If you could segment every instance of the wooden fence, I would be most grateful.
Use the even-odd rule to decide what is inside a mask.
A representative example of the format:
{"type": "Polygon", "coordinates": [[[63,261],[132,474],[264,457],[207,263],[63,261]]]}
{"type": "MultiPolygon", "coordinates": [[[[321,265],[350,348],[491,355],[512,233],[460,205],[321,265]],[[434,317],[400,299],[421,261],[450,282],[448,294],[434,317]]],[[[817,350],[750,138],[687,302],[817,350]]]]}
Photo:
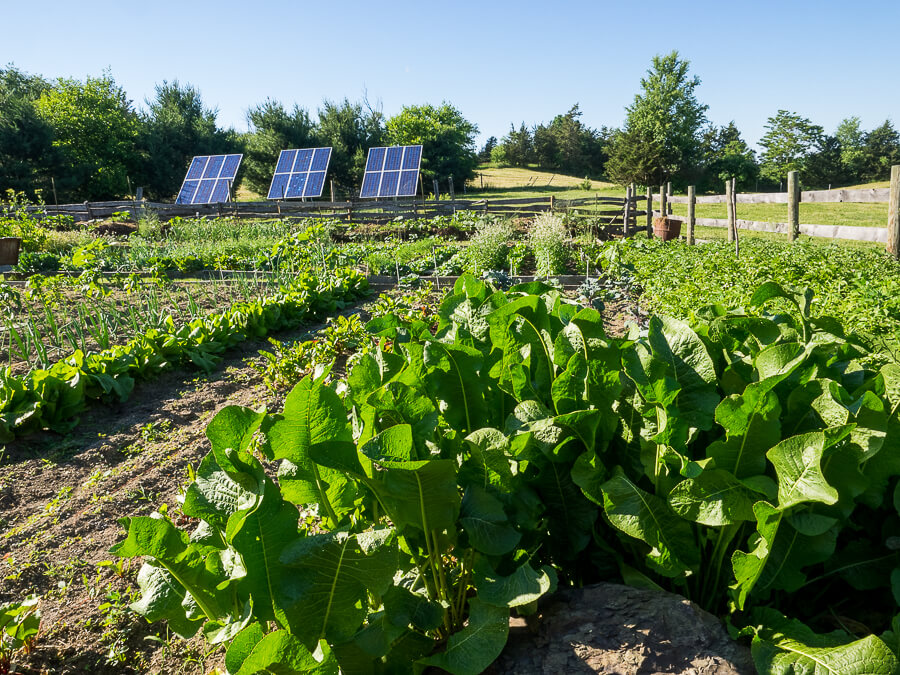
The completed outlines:
{"type": "Polygon", "coordinates": [[[427,218],[465,212],[527,217],[544,212],[578,213],[582,215],[600,217],[612,224],[624,225],[626,215],[632,228],[638,217],[646,213],[637,209],[639,202],[647,198],[642,196],[628,198],[627,194],[622,197],[601,196],[568,200],[547,196],[472,200],[460,199],[438,200],[366,200],[293,202],[279,201],[236,202],[202,205],[185,205],[143,201],[113,201],[29,207],[30,211],[48,216],[67,215],[79,222],[110,218],[116,213],[124,213],[136,220],[150,212],[163,221],[181,217],[296,218],[332,218],[347,222],[383,222],[396,219],[427,218]]]}
{"type": "Polygon", "coordinates": [[[653,201],[649,204],[654,217],[666,210],[667,217],[687,223],[687,240],[693,243],[693,230],[696,225],[727,228],[729,241],[735,241],[738,229],[786,234],[793,241],[801,234],[817,237],[883,243],[894,258],[900,258],[900,165],[892,167],[890,188],[882,188],[800,191],[797,171],[788,174],[788,191],[776,193],[739,193],[726,181],[726,195],[696,196],[690,187],[687,196],[672,196],[670,185],[651,195],[651,199],[661,205],[663,210],[653,210],[653,201]],[[884,227],[807,224],[799,222],[799,203],[888,203],[888,218],[884,227]],[[788,204],[788,222],[751,221],[737,218],[739,204],[788,204]],[[695,217],[695,204],[725,203],[729,216],[725,219],[701,218],[695,217]],[[672,203],[688,204],[688,216],[676,216],[671,214],[672,203]]]}

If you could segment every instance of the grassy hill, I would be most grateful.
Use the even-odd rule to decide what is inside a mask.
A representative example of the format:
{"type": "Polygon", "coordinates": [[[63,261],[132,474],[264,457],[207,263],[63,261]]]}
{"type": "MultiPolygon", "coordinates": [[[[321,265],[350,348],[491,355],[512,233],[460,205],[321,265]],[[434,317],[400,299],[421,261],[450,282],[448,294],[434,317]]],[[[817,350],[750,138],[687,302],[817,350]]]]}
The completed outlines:
{"type": "Polygon", "coordinates": [[[489,164],[480,166],[476,171],[476,178],[466,185],[465,196],[469,198],[486,198],[546,196],[553,195],[557,197],[570,199],[601,195],[624,196],[624,188],[607,182],[590,180],[590,189],[584,189],[585,179],[541,170],[534,168],[508,167],[499,167],[489,164]]]}

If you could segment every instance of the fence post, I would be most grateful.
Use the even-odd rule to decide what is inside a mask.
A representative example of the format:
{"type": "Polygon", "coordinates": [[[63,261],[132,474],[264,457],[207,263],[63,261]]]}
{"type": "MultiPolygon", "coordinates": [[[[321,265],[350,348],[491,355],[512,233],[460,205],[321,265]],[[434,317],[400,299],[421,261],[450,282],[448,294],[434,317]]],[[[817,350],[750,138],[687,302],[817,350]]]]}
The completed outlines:
{"type": "Polygon", "coordinates": [[[900,165],[893,165],[891,171],[888,224],[888,236],[887,249],[889,254],[896,259],[900,259],[900,165]]]}
{"type": "Polygon", "coordinates": [[[660,217],[665,218],[668,212],[667,209],[667,194],[665,185],[660,185],[660,217]]]}
{"type": "Polygon", "coordinates": [[[727,214],[728,225],[727,228],[727,241],[732,243],[735,239],[735,216],[732,192],[732,183],[731,179],[727,179],[725,183],[725,195],[727,214]]]}
{"type": "Polygon", "coordinates": [[[787,177],[788,210],[789,238],[791,242],[798,239],[800,231],[799,226],[799,206],[801,195],[797,171],[789,171],[787,177]]]}
{"type": "Polygon", "coordinates": [[[653,232],[652,226],[653,214],[653,199],[652,188],[648,186],[646,192],[646,228],[648,237],[652,238],[653,232]]]}
{"type": "Polygon", "coordinates": [[[633,193],[633,189],[630,184],[626,189],[625,203],[623,217],[623,237],[628,237],[630,233],[631,202],[633,193]]]}
{"type": "MultiPolygon", "coordinates": [[[[673,194],[671,181],[666,183],[666,193],[667,197],[671,197],[673,194]]],[[[661,214],[664,215],[671,215],[673,212],[673,208],[671,200],[667,200],[667,214],[661,214]]]]}
{"type": "Polygon", "coordinates": [[[688,245],[695,245],[695,235],[694,233],[696,220],[695,213],[696,199],[695,190],[695,186],[689,186],[687,195],[688,199],[687,228],[686,236],[688,245]]]}

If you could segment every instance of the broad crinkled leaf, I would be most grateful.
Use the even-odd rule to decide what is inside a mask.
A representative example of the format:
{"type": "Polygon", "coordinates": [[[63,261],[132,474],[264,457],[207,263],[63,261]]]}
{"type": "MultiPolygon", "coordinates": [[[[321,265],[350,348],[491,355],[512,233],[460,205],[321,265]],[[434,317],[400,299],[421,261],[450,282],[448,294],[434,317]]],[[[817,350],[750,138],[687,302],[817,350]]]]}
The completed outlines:
{"type": "Polygon", "coordinates": [[[781,406],[776,395],[770,389],[781,378],[771,378],[765,381],[748,385],[742,394],[729,396],[721,401],[715,412],[716,421],[726,430],[726,439],[713,442],[707,449],[707,455],[714,459],[716,468],[726,470],[739,479],[764,473],[766,464],[765,453],[781,439],[780,419],[781,406]]]}
{"type": "Polygon", "coordinates": [[[668,502],[673,511],[683,518],[708,526],[717,527],[755,520],[753,505],[763,497],[758,492],[749,488],[730,473],[721,469],[704,470],[698,477],[682,481],[669,492],[668,502]]]}
{"type": "Polygon", "coordinates": [[[778,505],[780,509],[785,510],[797,504],[814,501],[829,504],[835,504],[839,497],[838,491],[828,484],[822,471],[821,464],[824,451],[849,434],[850,428],[844,428],[841,432],[832,434],[822,431],[802,434],[785,439],[767,452],[767,456],[774,466],[778,477],[778,505]]]}
{"type": "Polygon", "coordinates": [[[485,490],[472,484],[466,491],[462,502],[459,522],[468,536],[472,547],[479,552],[492,556],[503,555],[512,551],[520,541],[522,535],[509,523],[501,502],[485,490]]]}
{"type": "Polygon", "coordinates": [[[652,548],[648,558],[661,574],[672,577],[679,576],[698,567],[700,562],[700,555],[689,523],[676,515],[663,500],[639,488],[622,473],[619,473],[601,486],[605,511],[612,525],[627,535],[642,540],[652,548]]]}
{"type": "Polygon", "coordinates": [[[834,633],[823,635],[816,634],[801,622],[792,620],[769,608],[762,608],[754,612],[753,618],[756,623],[751,651],[755,665],[760,673],[792,673],[808,675],[890,675],[900,670],[900,661],[882,640],[873,635],[857,640],[846,634],[834,633]]]}
{"type": "Polygon", "coordinates": [[[479,598],[484,602],[503,607],[517,607],[527,605],[538,600],[542,596],[555,590],[557,583],[557,573],[547,565],[536,571],[527,561],[521,565],[510,576],[502,576],[496,573],[486,559],[481,558],[475,563],[474,576],[479,598]]]}
{"type": "Polygon", "coordinates": [[[359,628],[366,616],[367,590],[379,596],[387,590],[398,567],[398,551],[392,537],[392,530],[378,530],[357,535],[350,535],[345,532],[333,532],[296,539],[282,553],[281,562],[291,568],[289,577],[283,580],[279,590],[286,607],[292,632],[309,648],[321,639],[336,643],[350,638],[359,628]]]}
{"type": "Polygon", "coordinates": [[[421,660],[420,663],[444,669],[453,675],[477,675],[483,672],[502,652],[508,638],[509,608],[490,605],[477,597],[469,599],[469,618],[466,627],[450,636],[445,651],[421,660]]]}

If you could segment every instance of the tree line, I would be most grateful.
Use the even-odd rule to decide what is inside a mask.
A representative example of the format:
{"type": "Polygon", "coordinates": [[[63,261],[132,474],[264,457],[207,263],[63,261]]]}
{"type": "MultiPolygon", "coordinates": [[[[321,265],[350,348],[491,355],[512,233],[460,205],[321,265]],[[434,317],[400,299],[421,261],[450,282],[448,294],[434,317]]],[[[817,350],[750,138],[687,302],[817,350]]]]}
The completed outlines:
{"type": "Polygon", "coordinates": [[[891,165],[900,163],[900,136],[890,120],[865,131],[858,117],[844,119],[833,133],[795,112],[780,109],[768,119],[759,154],[748,146],[734,122],[718,127],[707,119],[708,107],[697,98],[698,77],[691,74],[689,62],[675,52],[654,57],[620,128],[586,126],[578,103],[546,123],[513,125],[501,139],[492,136],[476,153],[477,126],[451,104],[407,106],[390,118],[364,100],[324,101],[315,113],[270,98],[247,110],[248,133],[219,127],[216,110],[205,104],[198,89],[188,84],[163,81],[141,109],[135,106],[108,71],[96,78],[50,80],[23,72],[12,65],[0,69],[0,195],[9,189],[52,200],[54,184],[58,201],[102,200],[125,196],[141,185],[147,197],[164,200],[175,198],[191,156],[243,152],[244,160],[238,178],[256,193],[266,194],[280,149],[297,147],[332,146],[329,174],[341,196],[357,194],[368,148],[381,145],[423,144],[422,178],[426,193],[431,191],[432,179],[451,180],[457,188],[472,178],[479,161],[514,166],[534,166],[571,175],[603,178],[618,183],[696,185],[700,191],[720,191],[724,180],[736,177],[739,190],[779,189],[789,171],[799,170],[805,187],[828,187],[888,179],[891,165]]]}
{"type": "Polygon", "coordinates": [[[250,130],[244,134],[218,126],[217,111],[204,103],[198,88],[177,81],[159,83],[144,109],[138,109],[108,72],[84,80],[62,79],[51,81],[9,66],[0,70],[0,196],[10,189],[50,201],[56,197],[60,202],[111,199],[132,194],[136,186],[143,186],[145,195],[154,199],[174,199],[192,155],[244,153],[239,179],[257,194],[267,194],[279,152],[286,148],[333,147],[328,176],[341,196],[357,194],[370,146],[423,144],[422,177],[427,192],[433,178],[452,179],[457,187],[473,177],[478,161],[474,142],[479,129],[450,104],[405,106],[397,116],[388,117],[364,100],[324,101],[315,115],[297,105],[290,109],[272,98],[250,108],[247,114],[250,130]]]}
{"type": "Polygon", "coordinates": [[[736,178],[739,189],[748,190],[780,188],[789,171],[798,170],[806,187],[824,187],[888,180],[891,165],[900,163],[900,136],[890,120],[871,130],[862,129],[859,117],[844,118],[832,135],[798,113],[780,109],[767,120],[759,154],[749,147],[733,121],[721,127],[710,123],[706,114],[709,107],[699,101],[696,91],[701,79],[690,74],[689,63],[676,52],[654,58],[631,105],[626,107],[626,118],[623,127],[593,129],[580,122],[581,112],[577,104],[547,124],[513,126],[501,140],[491,136],[479,154],[482,160],[510,166],[537,166],[569,174],[604,178],[620,184],[659,185],[669,181],[681,188],[691,184],[703,191],[721,191],[725,179],[736,178]]]}

